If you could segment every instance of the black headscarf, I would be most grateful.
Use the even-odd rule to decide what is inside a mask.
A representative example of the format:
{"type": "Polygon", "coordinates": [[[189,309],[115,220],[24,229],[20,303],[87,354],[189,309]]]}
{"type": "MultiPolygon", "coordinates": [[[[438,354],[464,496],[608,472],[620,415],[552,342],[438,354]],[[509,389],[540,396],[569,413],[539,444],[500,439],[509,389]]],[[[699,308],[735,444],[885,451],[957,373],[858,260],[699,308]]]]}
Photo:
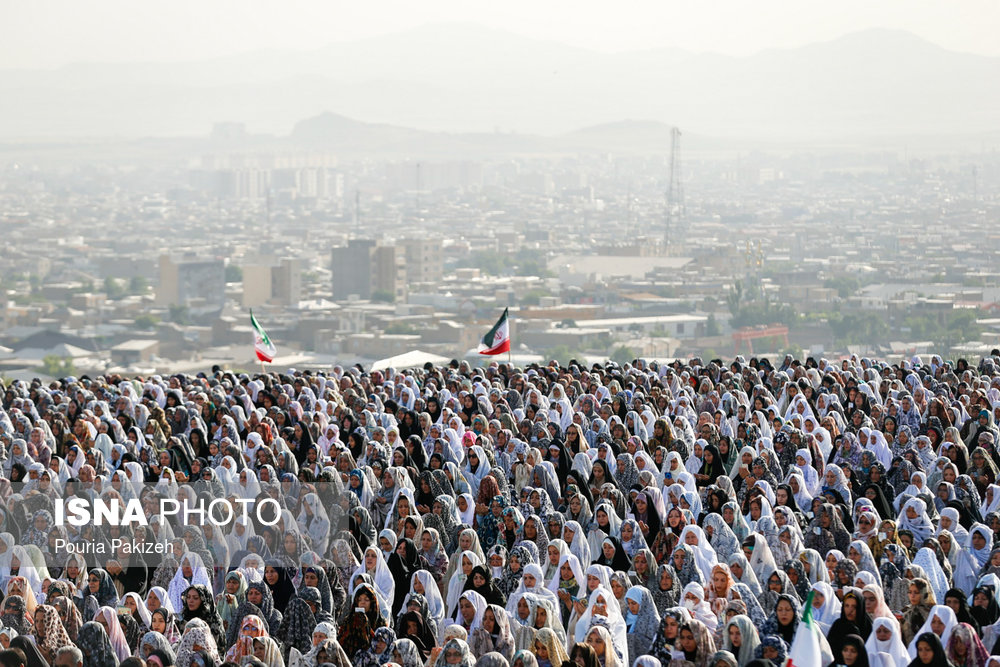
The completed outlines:
{"type": "Polygon", "coordinates": [[[276,609],[283,609],[287,606],[288,602],[295,594],[295,589],[290,576],[289,571],[282,561],[275,559],[271,559],[266,562],[266,567],[272,567],[278,572],[279,578],[275,585],[268,583],[265,576],[265,584],[270,591],[273,602],[276,609]]]}
{"type": "Polygon", "coordinates": [[[204,585],[197,584],[188,587],[183,593],[184,603],[182,617],[184,624],[196,618],[203,620],[208,626],[218,646],[225,646],[226,636],[221,618],[216,610],[214,597],[211,591],[204,585]],[[198,609],[193,611],[188,608],[186,599],[190,591],[196,591],[202,600],[198,609]]]}
{"type": "Polygon", "coordinates": [[[300,467],[304,466],[308,452],[314,445],[311,432],[307,426],[303,423],[301,427],[302,436],[295,445],[294,455],[300,467]]]}
{"type": "Polygon", "coordinates": [[[467,579],[463,590],[471,590],[476,592],[483,596],[488,604],[494,604],[503,607],[506,605],[506,596],[502,593],[494,582],[485,565],[476,565],[471,571],[467,579]],[[473,584],[476,573],[482,575],[486,582],[483,586],[477,587],[473,584]]]}
{"type": "Polygon", "coordinates": [[[984,608],[973,605],[970,610],[971,615],[975,618],[981,628],[991,625],[1000,619],[1000,606],[997,602],[994,593],[991,588],[985,587],[977,587],[972,591],[973,601],[978,593],[983,593],[989,598],[988,606],[984,608]]]}
{"type": "Polygon", "coordinates": [[[26,667],[48,667],[48,662],[45,660],[37,646],[24,635],[20,635],[11,640],[10,645],[11,649],[19,649],[24,653],[27,659],[26,667]]]}
{"type": "Polygon", "coordinates": [[[910,662],[908,667],[954,667],[947,658],[944,648],[940,639],[937,635],[932,632],[927,632],[920,635],[917,639],[915,646],[918,646],[921,642],[926,643],[933,649],[933,655],[930,663],[925,663],[921,661],[919,655],[910,662]]]}
{"type": "Polygon", "coordinates": [[[409,590],[411,577],[420,568],[420,564],[417,549],[412,539],[402,538],[395,549],[388,559],[388,568],[393,578],[395,585],[394,599],[392,603],[392,618],[396,617],[402,607],[403,600],[409,590]],[[405,549],[405,557],[400,556],[398,549],[401,544],[405,549]]]}
{"type": "Polygon", "coordinates": [[[866,641],[872,630],[872,619],[865,609],[863,597],[852,591],[844,594],[840,618],[836,619],[827,634],[833,654],[838,657],[848,635],[857,635],[866,641]],[[844,604],[851,597],[856,603],[856,617],[853,621],[846,619],[844,604]]]}
{"type": "Polygon", "coordinates": [[[582,496],[586,499],[591,510],[595,507],[592,493],[589,484],[589,480],[583,478],[580,472],[576,470],[570,470],[566,476],[566,486],[575,485],[582,496]]]}
{"type": "Polygon", "coordinates": [[[893,511],[891,505],[887,499],[881,486],[870,482],[864,489],[862,495],[866,498],[868,490],[873,489],[876,496],[875,499],[870,500],[882,520],[895,520],[896,515],[893,511]]]}
{"type": "Polygon", "coordinates": [[[851,634],[843,638],[840,650],[836,651],[833,663],[831,663],[831,667],[834,667],[845,664],[842,653],[845,646],[853,646],[857,652],[857,657],[851,667],[869,667],[869,660],[865,645],[865,641],[859,635],[851,634]]]}
{"type": "Polygon", "coordinates": [[[780,484],[776,487],[775,491],[776,493],[779,488],[785,491],[787,495],[787,499],[785,506],[789,507],[795,514],[801,514],[802,510],[797,505],[794,493],[789,484],[785,483],[786,484],[780,484]]]}
{"type": "Polygon", "coordinates": [[[955,613],[956,617],[958,623],[965,623],[971,626],[976,634],[980,634],[981,630],[980,624],[973,616],[967,600],[966,594],[958,588],[952,588],[946,592],[944,604],[948,604],[947,602],[950,598],[955,599],[958,603],[958,609],[955,613]]]}
{"type": "Polygon", "coordinates": [[[619,539],[609,535],[602,539],[602,546],[601,551],[598,556],[593,562],[600,565],[604,565],[610,567],[612,571],[620,571],[627,572],[631,567],[631,563],[619,539]],[[610,541],[615,548],[615,552],[612,558],[608,559],[603,552],[603,542],[610,541]]]}
{"type": "Polygon", "coordinates": [[[422,659],[426,660],[431,648],[437,644],[436,640],[430,632],[428,627],[422,616],[418,613],[414,611],[408,611],[399,617],[396,630],[396,636],[399,638],[407,638],[414,642],[417,647],[422,659]],[[408,622],[415,622],[417,629],[416,634],[407,634],[408,622]]]}
{"type": "Polygon", "coordinates": [[[716,444],[709,444],[704,450],[703,454],[710,452],[713,456],[713,462],[710,464],[703,460],[699,474],[706,475],[710,478],[701,485],[713,484],[718,478],[727,474],[725,470],[721,454],[716,444]]]}

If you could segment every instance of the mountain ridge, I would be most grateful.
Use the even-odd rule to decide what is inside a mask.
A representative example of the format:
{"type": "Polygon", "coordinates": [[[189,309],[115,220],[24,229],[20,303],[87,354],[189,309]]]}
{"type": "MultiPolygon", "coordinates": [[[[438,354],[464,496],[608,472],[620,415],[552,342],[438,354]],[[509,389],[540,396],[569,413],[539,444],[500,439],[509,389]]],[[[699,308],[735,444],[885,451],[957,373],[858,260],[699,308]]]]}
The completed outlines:
{"type": "Polygon", "coordinates": [[[264,50],[215,59],[182,63],[73,64],[54,70],[0,70],[0,94],[11,102],[0,106],[0,141],[29,137],[118,135],[124,137],[204,135],[218,121],[244,121],[251,132],[287,135],[299,121],[333,108],[346,116],[433,132],[482,133],[497,129],[520,134],[558,136],[574,129],[635,118],[674,123],[696,134],[784,141],[814,141],[849,135],[940,135],[955,132],[990,132],[995,126],[994,109],[1000,107],[1000,86],[986,84],[1000,73],[1000,58],[951,51],[902,30],[871,29],[789,49],[767,49],[745,57],[691,52],[672,47],[612,52],[594,51],[468,24],[430,24],[418,29],[351,42],[338,42],[310,51],[264,50]]]}

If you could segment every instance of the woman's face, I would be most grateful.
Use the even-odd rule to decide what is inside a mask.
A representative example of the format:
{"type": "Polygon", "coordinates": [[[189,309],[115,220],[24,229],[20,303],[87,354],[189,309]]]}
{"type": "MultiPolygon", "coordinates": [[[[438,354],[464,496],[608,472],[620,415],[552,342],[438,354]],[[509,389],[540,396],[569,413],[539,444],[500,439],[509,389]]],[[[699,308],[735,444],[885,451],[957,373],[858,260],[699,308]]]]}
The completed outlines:
{"type": "Polygon", "coordinates": [[[857,600],[853,597],[848,597],[843,601],[842,608],[844,613],[844,617],[848,620],[856,620],[857,614],[857,600]]]}
{"type": "Polygon", "coordinates": [[[945,629],[945,625],[939,617],[936,614],[931,621],[931,629],[934,633],[940,637],[943,636],[945,629]]]}
{"type": "Polygon", "coordinates": [[[471,623],[475,617],[476,613],[475,607],[465,598],[460,599],[460,613],[467,624],[471,623]]]}
{"type": "Polygon", "coordinates": [[[739,628],[734,624],[729,626],[728,631],[729,638],[730,642],[733,648],[740,648],[742,644],[742,639],[739,628]]]}

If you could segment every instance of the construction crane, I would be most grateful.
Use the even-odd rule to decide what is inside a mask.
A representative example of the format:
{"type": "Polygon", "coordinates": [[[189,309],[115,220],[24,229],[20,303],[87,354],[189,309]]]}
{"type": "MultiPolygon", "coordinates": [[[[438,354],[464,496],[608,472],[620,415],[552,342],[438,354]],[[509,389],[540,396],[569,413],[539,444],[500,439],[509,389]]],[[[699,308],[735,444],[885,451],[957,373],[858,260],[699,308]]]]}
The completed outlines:
{"type": "Polygon", "coordinates": [[[680,144],[681,131],[676,127],[672,127],[671,134],[670,173],[667,194],[667,215],[665,235],[665,246],[670,252],[671,234],[680,232],[685,212],[683,187],[682,182],[680,144]]]}

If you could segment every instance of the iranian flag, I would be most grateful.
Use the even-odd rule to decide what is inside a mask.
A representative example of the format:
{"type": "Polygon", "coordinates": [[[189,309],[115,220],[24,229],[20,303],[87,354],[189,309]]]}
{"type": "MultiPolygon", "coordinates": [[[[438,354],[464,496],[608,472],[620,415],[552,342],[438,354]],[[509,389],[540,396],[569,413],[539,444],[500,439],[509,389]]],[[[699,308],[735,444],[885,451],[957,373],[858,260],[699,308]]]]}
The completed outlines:
{"type": "Polygon", "coordinates": [[[496,323],[488,333],[484,336],[479,347],[478,353],[482,355],[495,355],[510,351],[510,334],[509,325],[508,310],[506,307],[504,312],[496,323]]]}
{"type": "Polygon", "coordinates": [[[251,309],[250,314],[251,324],[253,329],[254,341],[254,348],[258,361],[271,363],[277,354],[276,349],[268,335],[260,325],[254,316],[251,309]]]}
{"type": "Polygon", "coordinates": [[[801,620],[795,632],[784,667],[812,667],[829,664],[833,659],[831,650],[819,627],[812,618],[814,591],[810,591],[804,604],[804,609],[801,620]]]}

